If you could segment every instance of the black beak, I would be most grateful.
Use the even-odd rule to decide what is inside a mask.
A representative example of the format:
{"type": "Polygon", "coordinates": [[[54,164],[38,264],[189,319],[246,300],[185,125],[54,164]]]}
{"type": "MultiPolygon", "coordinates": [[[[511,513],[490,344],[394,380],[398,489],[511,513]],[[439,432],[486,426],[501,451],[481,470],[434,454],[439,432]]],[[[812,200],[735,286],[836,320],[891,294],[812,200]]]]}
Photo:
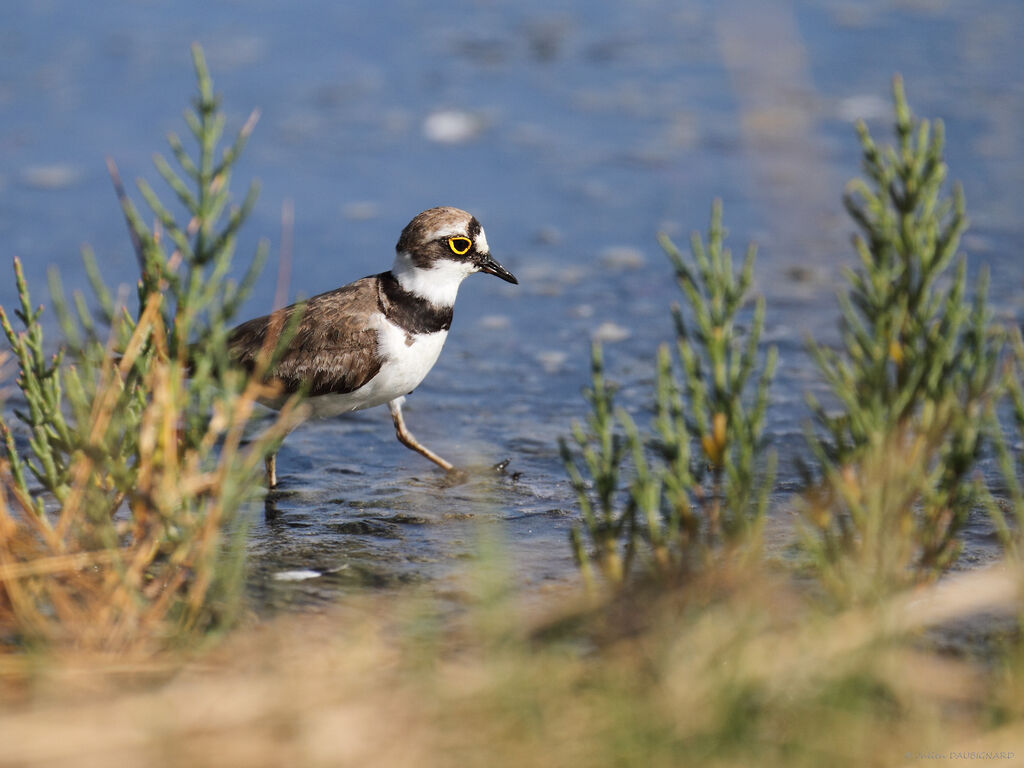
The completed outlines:
{"type": "Polygon", "coordinates": [[[479,270],[496,276],[512,284],[518,284],[518,280],[507,270],[499,263],[488,254],[482,256],[478,262],[479,270]]]}

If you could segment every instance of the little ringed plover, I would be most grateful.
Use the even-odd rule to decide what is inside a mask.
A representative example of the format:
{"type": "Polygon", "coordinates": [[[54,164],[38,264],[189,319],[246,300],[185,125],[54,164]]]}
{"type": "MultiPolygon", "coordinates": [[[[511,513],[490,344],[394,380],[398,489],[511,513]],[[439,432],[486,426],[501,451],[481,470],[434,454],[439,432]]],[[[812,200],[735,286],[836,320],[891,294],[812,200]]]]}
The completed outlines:
{"type": "MultiPolygon", "coordinates": [[[[290,395],[305,388],[312,418],[323,418],[388,403],[399,441],[451,473],[453,465],[418,442],[406,426],[402,414],[403,398],[417,387],[436,362],[450,328],[457,291],[463,279],[476,272],[485,272],[517,285],[517,279],[491,256],[484,230],[473,215],[453,207],[437,207],[418,214],[402,231],[391,270],[370,276],[238,326],[229,334],[229,352],[238,363],[252,370],[267,341],[283,327],[295,327],[285,350],[267,376],[279,385],[281,396],[263,403],[272,408],[280,408],[290,395]],[[294,313],[304,312],[295,326],[289,322],[294,313]]],[[[276,452],[266,459],[268,486],[276,486],[276,452]]]]}

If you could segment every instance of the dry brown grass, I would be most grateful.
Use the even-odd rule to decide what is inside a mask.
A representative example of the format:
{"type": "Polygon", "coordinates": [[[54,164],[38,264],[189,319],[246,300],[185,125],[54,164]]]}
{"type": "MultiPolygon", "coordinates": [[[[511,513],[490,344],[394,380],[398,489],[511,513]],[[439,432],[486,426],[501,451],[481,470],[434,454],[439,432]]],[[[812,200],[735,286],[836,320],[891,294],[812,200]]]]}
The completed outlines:
{"type": "Polygon", "coordinates": [[[187,360],[168,358],[157,295],[146,307],[121,359],[107,360],[85,430],[87,444],[73,455],[70,476],[75,479],[67,496],[42,516],[11,476],[9,465],[0,459],[0,650],[14,651],[33,644],[102,653],[154,653],[183,633],[204,632],[212,612],[235,610],[232,600],[211,600],[211,589],[224,587],[232,519],[241,499],[252,492],[244,484],[258,482],[265,446],[283,435],[297,416],[289,406],[265,433],[243,446],[243,431],[263,387],[254,378],[239,395],[226,391],[215,399],[211,417],[197,449],[181,451],[179,433],[189,401],[186,383],[187,360]],[[128,497],[116,497],[110,472],[97,458],[105,436],[118,428],[117,400],[144,339],[159,349],[141,384],[150,395],[140,420],[140,453],[136,486],[128,497]],[[102,510],[120,507],[112,520],[102,510]],[[121,501],[108,502],[112,494],[121,501]]]}
{"type": "Polygon", "coordinates": [[[0,718],[1,764],[32,766],[378,766],[785,765],[915,765],[906,754],[970,749],[1024,754],[1023,666],[1009,663],[998,671],[929,650],[911,640],[917,631],[983,610],[1011,610],[1020,604],[1021,573],[1007,566],[972,573],[889,600],[877,610],[858,609],[832,616],[820,612],[786,581],[769,574],[725,572],[683,595],[662,596],[651,610],[584,603],[567,613],[563,601],[554,616],[527,615],[510,599],[486,599],[457,616],[437,613],[418,597],[390,603],[368,596],[321,616],[288,616],[237,634],[219,648],[190,659],[133,662],[78,654],[53,658],[20,685],[0,718]]]}

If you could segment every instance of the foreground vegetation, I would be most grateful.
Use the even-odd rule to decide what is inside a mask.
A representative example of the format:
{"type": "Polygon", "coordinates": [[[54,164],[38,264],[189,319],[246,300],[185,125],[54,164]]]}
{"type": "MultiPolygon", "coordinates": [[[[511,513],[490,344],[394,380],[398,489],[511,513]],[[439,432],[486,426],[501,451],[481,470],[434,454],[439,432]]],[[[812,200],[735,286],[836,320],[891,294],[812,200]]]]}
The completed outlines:
{"type": "Polygon", "coordinates": [[[555,594],[542,608],[521,605],[498,542],[485,541],[454,600],[409,593],[388,601],[367,594],[318,617],[280,618],[196,651],[239,616],[239,510],[258,493],[260,462],[291,423],[298,401],[265,431],[241,440],[262,384],[231,368],[225,350],[226,329],[264,259],[258,252],[238,286],[228,281],[236,235],[255,197],[229,208],[229,175],[254,122],[218,157],[223,123],[201,53],[195,50],[199,94],[187,120],[199,148],[194,159],[175,136],[169,140],[180,171],[159,159],[156,166],[189,216],[180,224],[147,184],[139,188],[157,224],[149,227],[113,175],[141,268],[136,310],[116,306],[87,253],[97,311],[80,295],[67,302],[55,276],[50,289],[63,332],[61,353],[47,358],[39,316],[17,265],[20,328],[0,314],[20,376],[19,430],[1,422],[6,450],[0,468],[0,739],[11,764],[298,765],[902,765],[943,758],[1012,763],[1024,754],[1024,650],[1017,625],[1024,612],[1019,526],[1024,509],[1020,458],[1011,448],[1024,438],[1024,342],[1014,333],[1007,365],[1000,365],[1006,335],[988,317],[983,276],[971,289],[957,247],[966,223],[962,193],[945,196],[941,125],[914,120],[896,83],[897,148],[881,151],[861,125],[867,180],[851,185],[846,203],[861,232],[855,246],[862,262],[842,295],[842,344],[829,350],[809,342],[833,401],[811,405],[799,556],[783,561],[764,555],[763,535],[776,464],[763,435],[777,355],[760,344],[766,306],[749,306],[755,251],[735,270],[717,203],[706,237],[693,236],[690,257],[662,238],[684,300],[675,313],[676,340],[658,352],[651,424],[617,407],[600,348],[594,348],[589,417],[560,448],[583,514],[571,541],[589,589],[555,594]],[[1008,554],[1001,566],[938,580],[954,564],[965,518],[985,510],[1008,554]],[[968,647],[982,658],[939,652],[925,633],[983,614],[987,636],[968,647]],[[995,455],[1006,491],[997,500],[975,472],[982,450],[995,455]]]}
{"type": "Polygon", "coordinates": [[[48,358],[41,321],[17,259],[13,268],[22,305],[15,311],[20,331],[1,307],[0,322],[17,362],[24,407],[14,410],[24,442],[0,415],[0,434],[7,449],[0,470],[0,642],[15,647],[50,643],[113,653],[145,645],[155,651],[231,624],[240,604],[242,528],[237,524],[237,511],[257,494],[263,458],[294,420],[294,406],[286,407],[272,426],[243,444],[243,432],[264,385],[228,364],[226,340],[232,319],[266,259],[266,244],[261,246],[238,285],[228,278],[235,250],[235,236],[256,199],[254,185],[240,206],[230,207],[229,175],[255,123],[255,112],[230,146],[217,155],[224,124],[201,51],[193,50],[199,93],[185,117],[198,149],[194,160],[175,134],[168,138],[181,172],[158,155],[156,165],[187,214],[180,224],[144,180],[138,186],[156,220],[150,227],[125,192],[111,160],[111,172],[140,267],[136,311],[115,303],[89,251],[84,254],[96,311],[79,291],[68,304],[58,275],[51,273],[51,295],[64,334],[58,354],[48,358]]]}
{"type": "Polygon", "coordinates": [[[784,573],[716,566],[683,590],[650,592],[595,607],[562,594],[555,614],[544,616],[517,603],[498,559],[470,571],[463,591],[466,609],[455,617],[428,596],[355,598],[325,614],[285,617],[229,639],[192,662],[101,660],[79,656],[51,659],[21,686],[5,685],[6,713],[0,720],[6,760],[19,765],[106,764],[252,766],[302,765],[539,766],[622,765],[817,766],[917,765],[943,754],[985,753],[970,764],[1013,765],[1024,752],[1024,659],[1012,653],[986,666],[911,641],[929,628],[1019,601],[1020,573],[982,571],[864,608],[828,614],[810,604],[784,573]]]}

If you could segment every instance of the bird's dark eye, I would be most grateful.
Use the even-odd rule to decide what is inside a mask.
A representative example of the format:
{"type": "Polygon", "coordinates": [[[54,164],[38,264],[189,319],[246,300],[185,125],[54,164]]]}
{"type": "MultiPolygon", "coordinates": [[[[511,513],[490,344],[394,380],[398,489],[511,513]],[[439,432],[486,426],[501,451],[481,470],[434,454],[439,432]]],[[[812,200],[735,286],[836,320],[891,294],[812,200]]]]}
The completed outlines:
{"type": "Polygon", "coordinates": [[[454,253],[461,256],[466,254],[472,246],[472,242],[469,238],[463,237],[453,237],[448,239],[448,245],[454,253]]]}

